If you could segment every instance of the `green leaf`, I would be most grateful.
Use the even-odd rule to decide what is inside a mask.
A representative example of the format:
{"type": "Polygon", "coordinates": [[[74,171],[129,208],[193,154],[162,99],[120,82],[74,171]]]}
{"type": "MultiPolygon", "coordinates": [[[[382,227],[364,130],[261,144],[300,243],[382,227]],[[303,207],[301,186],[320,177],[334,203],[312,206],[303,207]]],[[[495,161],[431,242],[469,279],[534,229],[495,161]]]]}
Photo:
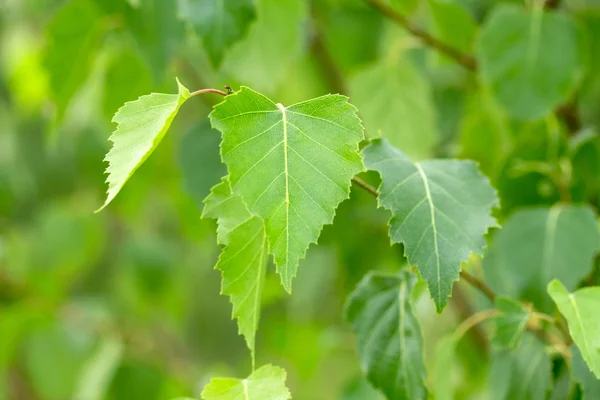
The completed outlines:
{"type": "Polygon", "coordinates": [[[152,77],[150,71],[145,64],[134,51],[128,49],[114,54],[107,66],[104,84],[103,109],[104,114],[108,117],[112,117],[117,109],[122,106],[125,102],[135,99],[152,90],[152,77]]]}
{"type": "Polygon", "coordinates": [[[520,6],[501,5],[494,8],[480,34],[476,52],[483,80],[491,89],[500,102],[513,117],[521,119],[538,119],[547,115],[560,104],[566,101],[583,76],[585,61],[585,40],[579,27],[567,14],[538,10],[531,12],[520,6]]]}
{"type": "Polygon", "coordinates": [[[296,273],[299,260],[304,257],[309,245],[316,242],[324,225],[332,223],[337,205],[348,197],[352,177],[364,169],[358,146],[363,137],[362,128],[354,107],[348,103],[346,96],[328,95],[287,107],[273,102],[264,96],[243,86],[240,91],[226,97],[224,101],[215,107],[210,116],[213,127],[224,133],[221,148],[222,159],[227,166],[233,192],[241,196],[251,212],[265,220],[270,252],[273,256],[284,287],[291,292],[291,282],[296,273]]]}
{"type": "Polygon", "coordinates": [[[123,348],[122,340],[118,337],[107,337],[102,342],[99,348],[86,363],[83,367],[79,379],[73,398],[75,400],[101,400],[105,398],[111,381],[116,369],[121,361],[123,348]]]}
{"type": "MultiPolygon", "coordinates": [[[[445,43],[465,53],[470,53],[474,42],[476,31],[476,24],[473,18],[465,8],[459,4],[442,0],[429,0],[428,4],[430,12],[432,29],[431,32],[434,37],[443,38],[445,43]]],[[[435,57],[443,57],[439,53],[435,52],[435,57]]],[[[445,57],[447,62],[453,62],[455,61],[445,57]]]]}
{"type": "Polygon", "coordinates": [[[493,354],[489,372],[490,380],[490,398],[494,400],[545,400],[552,385],[551,361],[543,343],[532,335],[526,333],[519,348],[515,350],[499,350],[493,354]]]}
{"type": "Polygon", "coordinates": [[[137,7],[127,7],[125,15],[127,26],[143,59],[145,60],[152,72],[155,84],[162,82],[167,67],[176,52],[183,35],[182,25],[177,16],[174,2],[161,0],[142,0],[137,2],[137,7]]]}
{"type": "Polygon", "coordinates": [[[426,373],[423,358],[423,340],[420,326],[413,309],[410,296],[415,280],[406,270],[397,275],[390,275],[371,272],[362,280],[348,299],[346,307],[346,318],[352,326],[358,338],[358,351],[362,367],[371,383],[385,394],[388,399],[426,399],[427,392],[424,381],[426,373]]]}
{"type": "Polygon", "coordinates": [[[571,346],[572,359],[573,379],[579,383],[583,392],[583,399],[596,399],[600,398],[600,379],[595,376],[590,370],[584,360],[579,349],[575,344],[571,346]]]}
{"type": "Polygon", "coordinates": [[[415,164],[404,154],[390,145],[385,139],[375,139],[363,151],[367,168],[379,172],[382,178],[378,201],[379,205],[391,211],[390,236],[392,243],[403,243],[408,261],[411,265],[417,266],[428,286],[438,312],[442,311],[451,292],[453,282],[458,279],[461,263],[467,260],[471,253],[481,254],[485,245],[484,235],[490,227],[496,226],[496,221],[491,215],[491,209],[499,204],[495,191],[473,162],[454,160],[430,160],[415,164]]]}
{"type": "Polygon", "coordinates": [[[180,5],[180,13],[184,19],[190,22],[203,40],[204,46],[213,65],[218,66],[222,59],[225,51],[234,43],[244,36],[255,16],[253,0],[181,0],[180,5]]]}
{"type": "Polygon", "coordinates": [[[240,81],[250,85],[260,90],[272,92],[285,76],[290,64],[301,54],[304,42],[303,25],[306,14],[306,2],[302,0],[257,0],[257,20],[250,28],[246,37],[241,41],[233,45],[223,61],[222,69],[227,71],[240,81]]]}
{"type": "Polygon", "coordinates": [[[191,96],[189,90],[178,81],[179,94],[163,94],[155,93],[141,97],[135,101],[129,102],[119,109],[113,118],[113,122],[118,124],[117,128],[109,139],[114,144],[105,159],[109,164],[106,171],[108,175],[107,181],[109,185],[107,198],[104,204],[97,212],[106,207],[115,197],[126,182],[156,148],[168,130],[180,107],[191,96]]]}
{"type": "Polygon", "coordinates": [[[243,380],[231,378],[215,378],[203,389],[202,396],[202,400],[286,400],[291,399],[291,395],[285,384],[286,376],[286,372],[282,369],[269,364],[262,367],[252,373],[248,378],[243,380]]]}
{"type": "MultiPolygon", "coordinates": [[[[548,286],[548,292],[557,306],[560,312],[567,320],[571,337],[580,350],[583,358],[596,377],[600,379],[600,320],[598,317],[598,311],[600,308],[600,287],[589,287],[580,289],[570,294],[560,280],[553,280],[548,286]]],[[[577,239],[582,239],[579,235],[577,239]]]]}
{"type": "Polygon", "coordinates": [[[231,187],[229,180],[226,176],[220,183],[212,188],[211,192],[204,201],[205,205],[202,215],[203,218],[218,218],[217,239],[219,244],[227,245],[229,242],[229,237],[231,232],[245,221],[249,220],[252,216],[240,196],[232,194],[231,187]]]}
{"type": "Polygon", "coordinates": [[[261,218],[250,214],[240,196],[232,195],[228,179],[224,178],[220,184],[216,186],[206,200],[206,204],[203,215],[218,218],[219,228],[219,241],[226,244],[215,267],[222,272],[222,279],[221,294],[229,295],[233,308],[232,317],[238,319],[239,333],[243,335],[252,354],[252,359],[254,363],[255,341],[255,334],[257,330],[260,315],[261,295],[264,284],[267,258],[266,236],[264,223],[261,218]]]}
{"type": "Polygon", "coordinates": [[[53,18],[47,29],[47,46],[45,52],[44,63],[49,73],[50,82],[53,92],[53,97],[56,103],[58,119],[62,118],[70,100],[86,80],[91,70],[95,52],[99,46],[102,36],[107,26],[102,13],[91,0],[73,0],[65,4],[53,18]]]}
{"type": "Polygon", "coordinates": [[[591,271],[593,258],[600,248],[600,238],[593,211],[587,206],[557,205],[550,208],[537,208],[518,211],[507,220],[502,230],[497,233],[483,262],[486,280],[499,295],[505,295],[533,302],[540,310],[548,312],[552,310],[552,303],[546,293],[547,284],[553,279],[560,279],[571,291],[591,271]]]}
{"type": "Polygon", "coordinates": [[[495,320],[496,324],[496,332],[491,342],[498,347],[504,347],[513,349],[518,347],[525,332],[530,315],[530,311],[520,303],[509,298],[502,297],[498,297],[495,302],[496,307],[500,314],[495,320]]]}
{"type": "Polygon", "coordinates": [[[411,157],[422,159],[430,155],[433,146],[437,139],[436,135],[435,112],[429,84],[406,57],[394,57],[383,59],[353,76],[349,83],[350,93],[352,100],[359,110],[367,131],[371,137],[384,136],[394,146],[400,148],[411,157]]]}

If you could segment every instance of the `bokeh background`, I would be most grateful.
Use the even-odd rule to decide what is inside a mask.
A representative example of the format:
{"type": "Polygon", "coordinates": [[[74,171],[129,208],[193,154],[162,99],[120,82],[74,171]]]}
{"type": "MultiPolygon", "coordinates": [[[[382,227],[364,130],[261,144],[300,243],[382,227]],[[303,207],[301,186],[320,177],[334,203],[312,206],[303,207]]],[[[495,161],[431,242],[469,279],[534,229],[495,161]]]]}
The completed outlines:
{"type": "MultiPolygon", "coordinates": [[[[391,112],[399,122],[366,123],[368,135],[377,137],[384,128],[398,129],[401,148],[416,159],[449,156],[475,158],[499,190],[503,208],[499,218],[526,204],[553,204],[562,197],[560,184],[539,163],[559,164],[565,156],[575,170],[566,190],[577,198],[596,204],[599,171],[598,142],[584,138],[573,144],[558,124],[513,122],[480,86],[475,75],[429,48],[359,0],[256,0],[256,12],[246,34],[223,54],[218,66],[202,41],[197,27],[202,23],[192,0],[0,0],[0,399],[38,400],[150,400],[197,395],[212,376],[247,376],[251,359],[231,314],[228,298],[219,295],[220,273],[213,270],[218,256],[214,221],[200,219],[203,199],[226,171],[218,157],[219,133],[211,130],[207,116],[219,96],[198,96],[186,103],[164,141],[106,210],[94,215],[106,191],[103,158],[108,149],[112,115],[125,102],[151,92],[175,93],[177,76],[189,89],[246,85],[282,103],[290,104],[328,93],[348,93],[369,122],[391,112]]],[[[355,187],[350,198],[339,207],[334,225],[326,227],[319,242],[300,265],[292,297],[284,292],[275,274],[268,274],[257,346],[257,365],[272,363],[286,368],[290,388],[296,399],[380,400],[361,375],[353,336],[342,315],[345,298],[369,269],[396,271],[402,266],[403,249],[389,246],[386,223],[389,216],[370,195],[355,187]]],[[[406,1],[400,7],[416,24],[470,54],[479,27],[498,0],[406,1]]],[[[484,299],[460,282],[447,310],[438,317],[427,294],[416,304],[424,330],[428,369],[434,370],[438,341],[484,299]]],[[[486,342],[476,328],[460,343],[459,361],[448,374],[458,385],[457,397],[487,397],[486,342]]],[[[578,113],[590,127],[598,120],[599,81],[590,73],[578,113]]],[[[598,16],[586,8],[593,45],[599,45],[598,16]]],[[[574,14],[580,1],[566,4],[574,14]]],[[[526,1],[506,1],[527,7],[526,1]]]]}

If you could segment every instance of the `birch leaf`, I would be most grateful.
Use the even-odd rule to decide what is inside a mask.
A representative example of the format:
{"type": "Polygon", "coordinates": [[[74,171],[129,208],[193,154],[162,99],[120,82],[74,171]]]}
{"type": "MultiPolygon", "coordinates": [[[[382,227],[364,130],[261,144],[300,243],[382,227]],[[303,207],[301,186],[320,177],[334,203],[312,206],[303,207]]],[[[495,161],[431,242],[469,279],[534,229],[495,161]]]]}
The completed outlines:
{"type": "Polygon", "coordinates": [[[481,254],[485,246],[484,235],[490,227],[497,226],[491,214],[492,208],[498,205],[496,193],[486,177],[479,170],[474,162],[459,160],[431,160],[415,163],[399,150],[393,147],[384,139],[375,139],[363,151],[367,168],[379,172],[382,179],[378,200],[379,204],[392,212],[392,218],[389,223],[391,243],[403,243],[408,262],[417,267],[426,281],[439,313],[444,308],[451,293],[453,282],[458,279],[461,263],[467,260],[471,253],[481,254]]]}
{"type": "Polygon", "coordinates": [[[285,107],[246,87],[226,97],[224,101],[215,107],[210,116],[212,125],[224,134],[221,149],[222,158],[228,168],[233,193],[240,195],[251,212],[264,219],[270,252],[273,256],[284,287],[289,291],[300,259],[304,257],[309,245],[316,242],[324,225],[332,223],[336,208],[344,199],[348,198],[352,177],[364,169],[358,146],[363,137],[363,130],[355,108],[348,103],[346,97],[338,95],[329,95],[285,107]]]}

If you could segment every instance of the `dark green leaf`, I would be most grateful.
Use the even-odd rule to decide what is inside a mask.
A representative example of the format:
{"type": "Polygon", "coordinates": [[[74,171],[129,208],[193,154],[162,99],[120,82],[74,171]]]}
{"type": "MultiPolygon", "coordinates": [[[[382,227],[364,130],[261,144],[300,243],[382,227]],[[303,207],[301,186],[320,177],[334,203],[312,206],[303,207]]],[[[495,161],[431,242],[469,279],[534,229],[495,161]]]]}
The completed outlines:
{"type": "Polygon", "coordinates": [[[492,342],[499,347],[504,347],[513,349],[518,347],[525,332],[530,315],[530,310],[526,309],[522,304],[509,298],[500,297],[495,300],[496,309],[501,313],[496,319],[496,331],[492,342]]]}
{"type": "Polygon", "coordinates": [[[356,333],[358,341],[358,351],[362,367],[371,383],[385,394],[388,399],[407,399],[411,400],[426,399],[427,391],[424,381],[426,373],[423,358],[423,342],[420,325],[414,313],[410,295],[414,284],[414,279],[406,270],[398,275],[391,275],[371,273],[364,278],[348,299],[346,309],[346,317],[356,333]]]}

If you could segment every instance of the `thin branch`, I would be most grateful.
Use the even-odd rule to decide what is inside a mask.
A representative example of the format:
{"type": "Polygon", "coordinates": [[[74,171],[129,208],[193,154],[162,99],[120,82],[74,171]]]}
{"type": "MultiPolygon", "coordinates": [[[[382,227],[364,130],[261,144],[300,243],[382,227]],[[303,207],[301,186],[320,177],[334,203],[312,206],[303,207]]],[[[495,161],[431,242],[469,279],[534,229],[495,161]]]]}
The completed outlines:
{"type": "Polygon", "coordinates": [[[492,302],[494,302],[496,297],[495,293],[493,291],[487,284],[476,277],[463,270],[460,271],[460,276],[467,282],[477,289],[483,294],[492,302]]]}
{"type": "Polygon", "coordinates": [[[189,94],[192,96],[192,97],[198,95],[208,93],[213,93],[218,94],[222,96],[226,96],[229,94],[225,92],[217,89],[208,88],[210,89],[202,89],[195,91],[189,94]]]}
{"type": "Polygon", "coordinates": [[[386,17],[400,25],[413,35],[421,40],[425,44],[434,48],[445,55],[453,59],[462,66],[471,71],[475,71],[477,68],[476,60],[471,56],[435,38],[428,33],[413,25],[407,18],[407,17],[399,13],[395,9],[379,0],[365,0],[370,6],[377,10],[386,17]]]}
{"type": "Polygon", "coordinates": [[[357,177],[355,177],[352,179],[354,183],[361,187],[377,198],[379,195],[378,190],[361,179],[357,177]]]}

